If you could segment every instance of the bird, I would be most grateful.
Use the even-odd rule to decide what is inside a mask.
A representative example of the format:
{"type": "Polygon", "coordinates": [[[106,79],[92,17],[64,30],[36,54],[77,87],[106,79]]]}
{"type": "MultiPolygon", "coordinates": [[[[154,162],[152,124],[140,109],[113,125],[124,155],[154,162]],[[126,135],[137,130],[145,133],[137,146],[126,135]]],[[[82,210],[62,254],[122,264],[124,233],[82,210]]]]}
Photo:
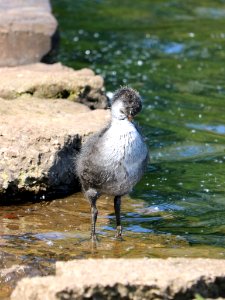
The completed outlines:
{"type": "Polygon", "coordinates": [[[78,154],[76,162],[76,172],[80,182],[84,194],[91,206],[91,240],[97,241],[96,230],[96,224],[98,213],[96,202],[99,197],[103,194],[114,197],[114,208],[116,220],[116,237],[122,239],[122,229],[120,212],[121,206],[121,197],[129,193],[142,177],[145,171],[149,159],[148,148],[142,135],[140,130],[132,119],[142,110],[142,100],[140,94],[131,87],[125,86],[115,91],[111,100],[111,117],[109,122],[103,129],[89,137],[81,147],[80,153],[78,154]]]}

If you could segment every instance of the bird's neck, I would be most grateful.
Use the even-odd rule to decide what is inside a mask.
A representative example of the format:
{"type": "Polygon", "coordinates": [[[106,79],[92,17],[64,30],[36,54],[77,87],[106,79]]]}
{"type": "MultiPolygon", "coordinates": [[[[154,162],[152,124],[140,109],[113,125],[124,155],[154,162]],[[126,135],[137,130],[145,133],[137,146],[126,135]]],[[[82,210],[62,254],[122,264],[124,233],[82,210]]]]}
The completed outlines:
{"type": "Polygon", "coordinates": [[[121,101],[117,101],[114,103],[113,104],[111,108],[111,113],[112,119],[124,120],[127,117],[120,111],[123,109],[123,105],[121,101]]]}
{"type": "Polygon", "coordinates": [[[128,132],[134,131],[135,127],[133,123],[128,120],[127,118],[123,119],[120,119],[114,118],[112,116],[111,121],[110,128],[108,128],[114,131],[118,133],[116,134],[124,134],[125,132],[129,133],[128,132]]]}

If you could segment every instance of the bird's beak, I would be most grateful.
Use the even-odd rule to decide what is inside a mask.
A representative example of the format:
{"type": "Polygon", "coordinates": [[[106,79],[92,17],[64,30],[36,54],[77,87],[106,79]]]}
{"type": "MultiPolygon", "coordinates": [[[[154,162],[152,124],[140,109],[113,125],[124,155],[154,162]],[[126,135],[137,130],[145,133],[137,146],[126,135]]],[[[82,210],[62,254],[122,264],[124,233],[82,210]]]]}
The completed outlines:
{"type": "Polygon", "coordinates": [[[128,120],[131,122],[133,120],[133,116],[132,115],[128,115],[128,120]]]}

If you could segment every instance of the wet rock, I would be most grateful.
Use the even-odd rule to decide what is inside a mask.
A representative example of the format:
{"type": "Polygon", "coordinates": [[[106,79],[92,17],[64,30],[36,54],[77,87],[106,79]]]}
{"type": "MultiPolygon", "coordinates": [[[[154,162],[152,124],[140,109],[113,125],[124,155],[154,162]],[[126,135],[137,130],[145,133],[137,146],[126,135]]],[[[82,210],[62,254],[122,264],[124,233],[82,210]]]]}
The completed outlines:
{"type": "Polygon", "coordinates": [[[65,195],[78,189],[78,184],[75,174],[75,158],[80,146],[81,139],[90,134],[100,129],[108,121],[108,112],[104,110],[96,110],[92,111],[87,107],[82,104],[73,102],[65,99],[40,99],[26,96],[13,100],[0,99],[0,190],[1,200],[5,199],[20,198],[25,194],[38,195],[43,198],[48,197],[53,197],[65,195]]]}
{"type": "Polygon", "coordinates": [[[111,259],[79,260],[67,262],[58,262],[56,266],[56,276],[38,277],[30,279],[22,279],[18,284],[11,297],[12,300],[23,299],[35,300],[42,299],[48,300],[53,299],[134,299],[180,299],[184,300],[189,299],[194,299],[196,295],[201,295],[202,297],[215,299],[219,297],[225,297],[225,264],[224,260],[171,258],[166,260],[160,259],[111,259]]]}
{"type": "Polygon", "coordinates": [[[49,65],[41,63],[37,63],[29,65],[10,68],[0,68],[0,79],[1,83],[0,88],[0,97],[7,99],[15,99],[24,95],[39,98],[59,98],[68,99],[84,103],[92,109],[97,108],[107,108],[107,99],[103,90],[103,80],[101,76],[96,76],[92,70],[88,69],[84,69],[76,71],[59,63],[49,65]]]}
{"type": "Polygon", "coordinates": [[[3,299],[8,299],[8,298],[11,293],[11,292],[16,285],[18,281],[25,277],[27,277],[40,276],[44,274],[37,268],[31,266],[19,265],[14,265],[9,268],[1,269],[0,270],[0,298],[3,299]]]}
{"type": "Polygon", "coordinates": [[[53,47],[53,41],[56,34],[57,26],[57,22],[53,15],[52,16],[49,0],[41,0],[37,1],[27,0],[9,0],[11,1],[0,0],[0,66],[12,66],[31,63],[40,61],[53,47]]]}
{"type": "Polygon", "coordinates": [[[18,281],[22,278],[29,276],[30,277],[37,276],[41,276],[42,274],[43,273],[39,270],[30,266],[20,265],[13,265],[12,267],[3,269],[0,269],[0,283],[7,283],[8,285],[15,286],[17,281],[18,281]]]}

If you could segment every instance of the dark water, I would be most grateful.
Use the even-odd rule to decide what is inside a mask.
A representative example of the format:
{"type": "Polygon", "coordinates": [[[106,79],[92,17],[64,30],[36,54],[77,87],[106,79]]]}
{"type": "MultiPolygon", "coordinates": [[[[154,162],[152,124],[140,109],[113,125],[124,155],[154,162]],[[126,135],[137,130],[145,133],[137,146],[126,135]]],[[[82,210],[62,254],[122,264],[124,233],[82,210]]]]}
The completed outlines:
{"type": "MultiPolygon", "coordinates": [[[[52,273],[54,260],[66,260],[74,258],[101,257],[200,257],[225,258],[225,63],[225,1],[182,1],[80,0],[52,0],[54,12],[60,23],[61,45],[58,60],[69,66],[76,68],[89,67],[104,76],[108,95],[121,85],[128,84],[140,91],[144,101],[144,108],[142,113],[137,119],[147,137],[151,155],[151,162],[144,178],[135,188],[133,193],[123,201],[124,242],[114,240],[114,221],[112,200],[103,196],[99,202],[100,216],[98,220],[99,244],[95,247],[89,242],[89,207],[81,194],[51,202],[31,203],[1,208],[0,248],[2,252],[1,269],[17,264],[30,265],[33,274],[38,270],[43,274],[52,273]]],[[[3,288],[0,295],[7,295],[13,285],[10,278],[0,278],[3,288]]]]}

